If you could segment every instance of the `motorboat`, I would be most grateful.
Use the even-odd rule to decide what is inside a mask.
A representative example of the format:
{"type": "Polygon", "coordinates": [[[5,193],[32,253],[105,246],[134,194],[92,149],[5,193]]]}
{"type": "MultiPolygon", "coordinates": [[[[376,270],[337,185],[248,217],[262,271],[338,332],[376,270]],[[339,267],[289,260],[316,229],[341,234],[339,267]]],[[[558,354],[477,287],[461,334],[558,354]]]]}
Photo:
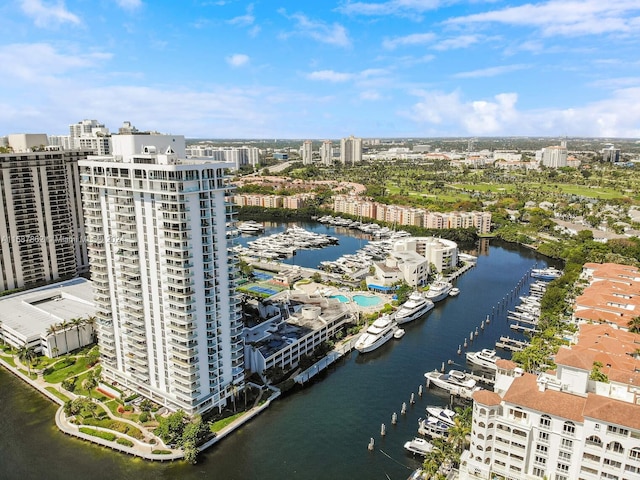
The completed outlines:
{"type": "Polygon", "coordinates": [[[436,418],[440,421],[450,425],[454,425],[454,420],[457,414],[456,412],[450,409],[441,407],[433,406],[428,406],[426,409],[427,414],[432,417],[436,418]]]}
{"type": "Polygon", "coordinates": [[[399,329],[396,329],[393,335],[393,336],[395,339],[399,339],[403,337],[405,334],[405,330],[401,328],[397,328],[399,329]]]}
{"type": "Polygon", "coordinates": [[[359,338],[355,345],[355,349],[362,353],[366,353],[375,350],[392,338],[398,327],[393,318],[390,315],[386,314],[375,320],[359,338]]]}
{"type": "Polygon", "coordinates": [[[431,438],[442,438],[448,436],[448,430],[451,425],[447,424],[433,416],[429,416],[425,419],[419,419],[418,424],[418,433],[422,435],[427,436],[431,438]]]}
{"type": "Polygon", "coordinates": [[[240,222],[236,227],[240,232],[245,233],[253,233],[251,234],[259,233],[264,231],[264,225],[260,223],[249,220],[251,221],[240,222]]]}
{"type": "Polygon", "coordinates": [[[541,269],[532,269],[531,274],[532,278],[538,278],[544,280],[552,280],[560,277],[563,272],[553,267],[549,267],[541,269]]]}
{"type": "Polygon", "coordinates": [[[415,290],[409,297],[400,307],[396,313],[395,318],[397,324],[403,324],[414,320],[424,315],[432,309],[434,308],[434,304],[430,299],[425,298],[423,294],[415,290]]]}
{"type": "Polygon", "coordinates": [[[446,298],[449,294],[453,287],[452,283],[441,280],[437,280],[430,284],[429,289],[424,293],[425,297],[433,302],[437,302],[442,300],[446,298]]]}
{"type": "Polygon", "coordinates": [[[476,381],[465,373],[458,370],[451,370],[447,373],[441,373],[435,370],[434,371],[425,373],[428,386],[435,386],[447,391],[452,394],[467,398],[471,398],[471,395],[476,391],[480,389],[480,387],[476,385],[476,381]]]}
{"type": "Polygon", "coordinates": [[[453,287],[450,291],[448,295],[452,297],[456,297],[460,293],[460,289],[456,287],[453,287]]]}
{"type": "Polygon", "coordinates": [[[502,357],[497,356],[495,350],[487,349],[483,349],[475,352],[466,352],[466,359],[469,363],[483,367],[495,370],[496,368],[496,361],[502,357]]]}
{"type": "Polygon", "coordinates": [[[432,451],[434,447],[431,443],[424,439],[419,437],[414,437],[412,440],[405,442],[404,447],[406,450],[414,454],[425,456],[432,451]]]}

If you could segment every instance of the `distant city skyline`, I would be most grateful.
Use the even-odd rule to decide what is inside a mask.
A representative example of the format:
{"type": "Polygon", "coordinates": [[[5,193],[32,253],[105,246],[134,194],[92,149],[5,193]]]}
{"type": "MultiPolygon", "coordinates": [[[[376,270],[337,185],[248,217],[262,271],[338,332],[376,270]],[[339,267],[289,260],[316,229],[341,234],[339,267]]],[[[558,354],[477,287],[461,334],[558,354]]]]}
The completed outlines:
{"type": "Polygon", "coordinates": [[[566,0],[498,2],[419,0],[292,2],[243,2],[228,0],[182,4],[167,1],[121,0],[89,3],[76,0],[10,0],[0,7],[0,66],[0,135],[40,132],[55,135],[68,134],[68,126],[83,119],[97,119],[112,130],[126,119],[141,128],[195,138],[294,139],[340,139],[352,135],[363,138],[513,136],[640,138],[640,75],[639,46],[640,4],[632,0],[566,0]]]}

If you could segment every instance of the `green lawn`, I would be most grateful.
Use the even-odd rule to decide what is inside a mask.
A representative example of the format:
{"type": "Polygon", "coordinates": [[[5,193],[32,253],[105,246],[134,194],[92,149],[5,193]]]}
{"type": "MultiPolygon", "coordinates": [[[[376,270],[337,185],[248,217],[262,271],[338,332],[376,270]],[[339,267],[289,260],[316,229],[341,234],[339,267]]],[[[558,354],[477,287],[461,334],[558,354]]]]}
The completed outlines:
{"type": "MultiPolygon", "coordinates": [[[[75,361],[72,365],[65,366],[64,360],[58,362],[50,367],[53,371],[44,375],[44,379],[49,383],[57,383],[61,382],[67,378],[78,375],[78,374],[87,370],[87,362],[85,357],[80,357],[75,359],[75,361]]],[[[80,385],[80,380],[78,380],[78,385],[80,385]]]]}
{"type": "Polygon", "coordinates": [[[242,416],[246,412],[241,412],[236,414],[217,421],[211,424],[210,430],[214,433],[219,431],[231,423],[238,418],[242,416]]]}
{"type": "Polygon", "coordinates": [[[60,392],[54,387],[49,386],[44,388],[61,400],[65,402],[70,401],[70,398],[60,392]]]}

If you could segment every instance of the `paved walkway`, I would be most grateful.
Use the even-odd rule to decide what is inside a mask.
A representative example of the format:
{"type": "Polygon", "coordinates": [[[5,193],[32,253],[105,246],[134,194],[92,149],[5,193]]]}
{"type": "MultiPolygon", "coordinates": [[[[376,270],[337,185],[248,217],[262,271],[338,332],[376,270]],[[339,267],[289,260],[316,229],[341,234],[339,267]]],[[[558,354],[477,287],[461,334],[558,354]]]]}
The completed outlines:
{"type": "MultiPolygon", "coordinates": [[[[72,424],[64,413],[64,401],[48,390],[47,387],[53,387],[69,399],[74,400],[79,396],[62,388],[61,383],[53,384],[46,382],[40,372],[35,380],[26,375],[19,370],[29,371],[27,367],[14,355],[15,368],[0,354],[0,365],[60,406],[56,412],[55,417],[56,425],[63,433],[131,455],[154,461],[168,461],[179,460],[184,457],[184,452],[180,449],[171,449],[164,444],[161,439],[146,428],[135,422],[114,415],[104,403],[95,399],[93,401],[100,405],[111,419],[117,420],[134,426],[144,433],[144,438],[140,440],[122,433],[100,427],[72,424]],[[113,433],[119,438],[124,438],[134,443],[131,447],[119,444],[115,441],[111,441],[81,432],[81,427],[113,433]],[[154,450],[163,450],[171,453],[162,454],[153,453],[154,450]],[[150,442],[155,439],[155,443],[150,442]]],[[[262,396],[256,399],[253,407],[244,415],[235,420],[218,432],[210,441],[198,448],[202,451],[219,441],[269,407],[270,403],[281,395],[277,389],[271,389],[269,397],[264,403],[260,404],[262,396]]],[[[39,372],[32,369],[32,373],[39,372]]]]}

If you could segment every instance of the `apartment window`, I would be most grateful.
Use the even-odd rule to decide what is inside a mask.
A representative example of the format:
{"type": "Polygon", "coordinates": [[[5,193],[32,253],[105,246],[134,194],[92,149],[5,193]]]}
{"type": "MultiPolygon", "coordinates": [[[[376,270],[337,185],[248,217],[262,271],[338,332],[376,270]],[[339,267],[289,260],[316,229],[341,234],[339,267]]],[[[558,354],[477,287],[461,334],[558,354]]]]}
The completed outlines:
{"type": "Polygon", "coordinates": [[[564,423],[563,430],[563,434],[569,435],[573,436],[575,433],[575,424],[572,422],[570,422],[569,421],[564,423]]]}
{"type": "Polygon", "coordinates": [[[557,470],[562,473],[568,473],[569,471],[569,465],[562,463],[558,463],[557,466],[557,470]]]}
{"type": "Polygon", "coordinates": [[[561,445],[564,449],[565,448],[571,449],[573,445],[573,441],[568,439],[564,439],[563,437],[561,445]]]}
{"type": "Polygon", "coordinates": [[[539,432],[539,441],[541,442],[548,443],[549,439],[549,433],[547,432],[539,432]]]}
{"type": "Polygon", "coordinates": [[[536,455],[534,460],[535,464],[543,466],[546,465],[546,459],[545,457],[536,455]]]}
{"type": "Polygon", "coordinates": [[[534,467],[532,472],[534,476],[539,477],[543,477],[545,476],[545,472],[544,470],[540,468],[534,467]]]}
{"type": "Polygon", "coordinates": [[[582,466],[581,468],[581,472],[590,474],[595,475],[597,475],[598,471],[598,470],[593,468],[582,466]]]}
{"type": "Polygon", "coordinates": [[[599,463],[602,457],[588,453],[584,453],[583,455],[583,459],[585,460],[594,462],[599,463]]]}
{"type": "Polygon", "coordinates": [[[602,442],[598,436],[593,435],[587,438],[585,443],[589,446],[593,446],[602,447],[602,442]]]}
{"type": "Polygon", "coordinates": [[[607,427],[607,432],[613,434],[623,436],[628,436],[629,432],[629,430],[620,427],[609,425],[607,427]]]}
{"type": "Polygon", "coordinates": [[[619,477],[616,475],[605,472],[602,472],[600,478],[602,478],[614,480],[619,480],[619,477]]]}
{"type": "Polygon", "coordinates": [[[539,426],[542,428],[549,429],[551,425],[551,417],[550,417],[547,415],[543,415],[540,419],[539,426]]]}
{"type": "Polygon", "coordinates": [[[640,473],[640,468],[636,467],[632,465],[625,465],[625,472],[638,473],[640,473]]]}
{"type": "Polygon", "coordinates": [[[616,453],[623,453],[624,449],[622,445],[618,442],[615,441],[610,443],[607,446],[607,450],[616,453]]]}
{"type": "Polygon", "coordinates": [[[613,468],[619,468],[622,466],[621,462],[616,461],[608,458],[605,458],[603,464],[611,466],[613,468]]]}
{"type": "Polygon", "coordinates": [[[560,451],[557,458],[565,460],[570,460],[571,458],[571,453],[562,451],[560,451]]]}
{"type": "Polygon", "coordinates": [[[636,447],[635,447],[631,449],[629,453],[629,458],[637,460],[640,460],[640,448],[636,447]]]}
{"type": "Polygon", "coordinates": [[[547,454],[548,450],[548,447],[545,445],[536,444],[536,450],[538,453],[547,454]]]}

